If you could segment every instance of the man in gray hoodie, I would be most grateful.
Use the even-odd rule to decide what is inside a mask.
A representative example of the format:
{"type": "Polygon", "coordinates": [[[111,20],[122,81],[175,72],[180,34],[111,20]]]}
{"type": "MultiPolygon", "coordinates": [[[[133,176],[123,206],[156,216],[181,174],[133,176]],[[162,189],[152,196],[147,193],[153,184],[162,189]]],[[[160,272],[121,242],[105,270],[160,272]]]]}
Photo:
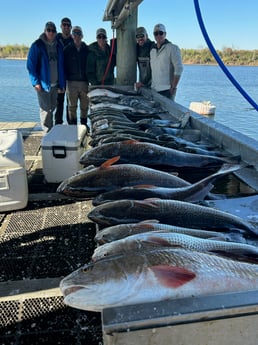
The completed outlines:
{"type": "Polygon", "coordinates": [[[29,50],[27,62],[27,67],[32,85],[37,93],[38,100],[40,108],[40,113],[41,125],[44,132],[48,132],[53,126],[53,115],[56,105],[57,93],[65,91],[64,61],[63,58],[63,49],[56,39],[56,25],[52,22],[47,22],[44,31],[37,40],[33,42],[29,50]]]}

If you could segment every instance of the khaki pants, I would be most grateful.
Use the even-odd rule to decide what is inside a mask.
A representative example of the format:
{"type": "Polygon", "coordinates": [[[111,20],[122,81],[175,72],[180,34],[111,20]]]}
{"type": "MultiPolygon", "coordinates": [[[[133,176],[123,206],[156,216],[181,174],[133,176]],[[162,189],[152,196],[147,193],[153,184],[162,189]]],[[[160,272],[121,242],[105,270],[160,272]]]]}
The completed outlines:
{"type": "Polygon", "coordinates": [[[83,81],[67,81],[66,88],[67,97],[68,101],[68,109],[69,123],[72,124],[77,124],[77,110],[78,102],[79,100],[80,112],[80,118],[84,120],[82,121],[87,121],[88,108],[89,100],[87,95],[88,91],[88,83],[83,81]]]}

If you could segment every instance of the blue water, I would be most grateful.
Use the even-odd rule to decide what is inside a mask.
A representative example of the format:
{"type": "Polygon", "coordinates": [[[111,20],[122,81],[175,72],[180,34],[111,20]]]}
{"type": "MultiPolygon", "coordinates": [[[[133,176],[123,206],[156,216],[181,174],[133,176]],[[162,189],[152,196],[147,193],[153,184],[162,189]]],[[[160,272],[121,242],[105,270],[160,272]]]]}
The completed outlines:
{"type": "MultiPolygon", "coordinates": [[[[185,65],[183,74],[178,89],[176,101],[188,108],[191,101],[210,101],[216,105],[216,111],[215,120],[248,136],[258,140],[258,113],[247,101],[232,84],[219,66],[185,65]]],[[[39,122],[39,112],[36,94],[30,83],[26,67],[26,61],[20,60],[4,60],[0,59],[0,122],[5,121],[28,121],[39,122]]],[[[229,71],[242,87],[257,104],[258,100],[258,67],[237,66],[235,67],[228,67],[229,71]]]]}

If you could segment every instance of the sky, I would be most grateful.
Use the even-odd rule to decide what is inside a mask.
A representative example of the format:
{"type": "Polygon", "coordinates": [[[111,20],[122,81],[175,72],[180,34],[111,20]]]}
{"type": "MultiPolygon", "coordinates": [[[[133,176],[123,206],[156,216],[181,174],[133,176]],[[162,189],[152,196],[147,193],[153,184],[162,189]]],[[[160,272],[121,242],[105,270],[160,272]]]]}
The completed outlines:
{"type": "MultiPolygon", "coordinates": [[[[104,13],[109,0],[77,0],[73,1],[63,0],[28,0],[24,1],[18,0],[3,0],[1,4],[0,19],[1,25],[0,46],[18,44],[29,46],[43,32],[46,21],[54,21],[59,32],[62,17],[71,17],[72,24],[81,26],[84,34],[84,41],[88,44],[95,41],[96,28],[102,27],[106,29],[108,38],[112,38],[113,32],[109,21],[103,21],[104,13]]],[[[237,1],[233,0],[199,0],[199,5],[204,24],[208,35],[215,49],[220,50],[226,48],[250,50],[258,49],[258,22],[257,18],[258,8],[258,0],[237,1]]],[[[181,48],[190,49],[201,49],[208,46],[203,37],[197,18],[194,5],[194,0],[143,0],[138,9],[138,26],[144,26],[153,41],[153,29],[156,23],[161,23],[166,26],[167,38],[181,48]]]]}

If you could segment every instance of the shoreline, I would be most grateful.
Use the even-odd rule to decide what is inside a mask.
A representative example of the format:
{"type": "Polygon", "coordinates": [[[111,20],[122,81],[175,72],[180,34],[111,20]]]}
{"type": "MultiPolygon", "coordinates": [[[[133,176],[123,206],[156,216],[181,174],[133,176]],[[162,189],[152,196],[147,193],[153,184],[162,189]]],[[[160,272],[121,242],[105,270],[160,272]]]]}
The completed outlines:
{"type": "MultiPolygon", "coordinates": [[[[195,63],[183,62],[184,65],[199,66],[218,66],[218,64],[214,63],[201,64],[195,63]]],[[[243,67],[258,67],[258,64],[247,65],[243,64],[225,64],[225,66],[234,67],[242,66],[243,67]]],[[[0,60],[19,60],[25,61],[28,59],[26,58],[17,58],[11,57],[1,58],[0,56],[0,60]]]]}

